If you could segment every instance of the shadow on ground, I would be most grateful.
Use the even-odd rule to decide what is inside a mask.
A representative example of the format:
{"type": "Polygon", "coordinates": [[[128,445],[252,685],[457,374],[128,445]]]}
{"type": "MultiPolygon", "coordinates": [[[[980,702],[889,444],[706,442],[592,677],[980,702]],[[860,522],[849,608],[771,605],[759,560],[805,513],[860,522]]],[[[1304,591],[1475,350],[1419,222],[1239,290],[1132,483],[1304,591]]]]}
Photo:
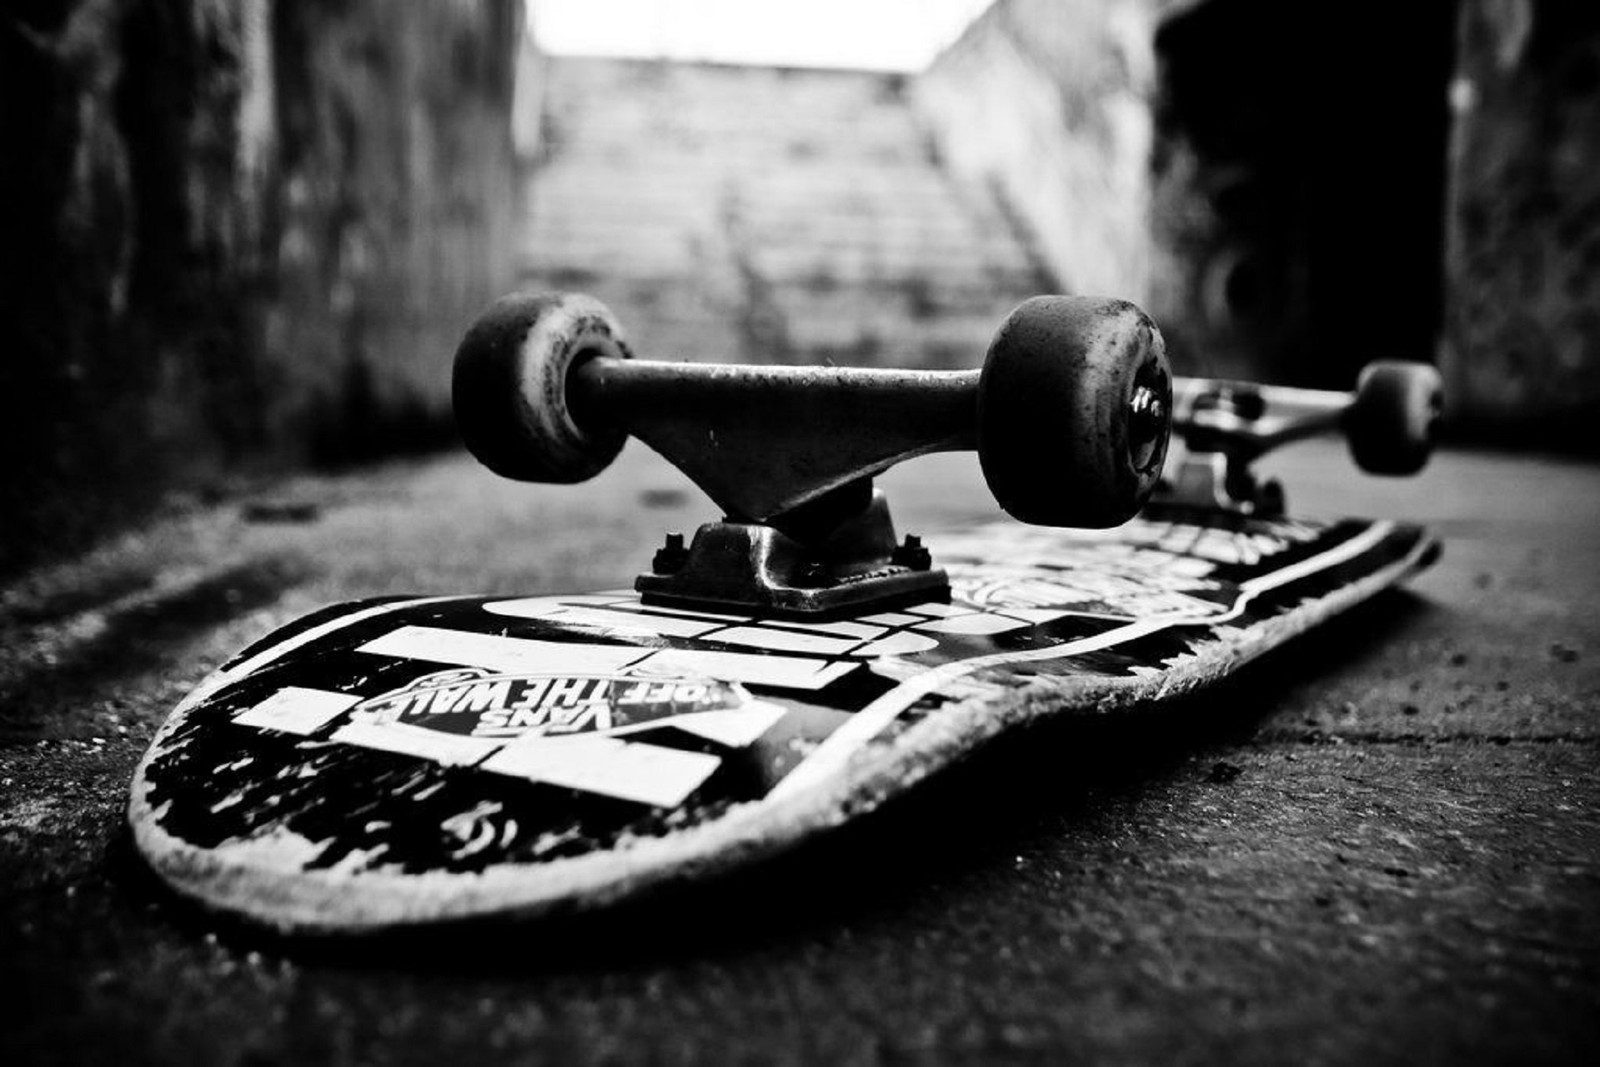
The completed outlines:
{"type": "Polygon", "coordinates": [[[281,598],[285,591],[307,580],[314,570],[306,561],[289,555],[254,560],[165,587],[148,587],[149,577],[116,576],[116,585],[96,587],[84,596],[36,607],[27,605],[0,614],[0,636],[8,646],[0,661],[0,743],[30,739],[45,727],[70,723],[78,707],[93,702],[102,691],[128,687],[127,680],[170,663],[190,638],[281,598]]]}

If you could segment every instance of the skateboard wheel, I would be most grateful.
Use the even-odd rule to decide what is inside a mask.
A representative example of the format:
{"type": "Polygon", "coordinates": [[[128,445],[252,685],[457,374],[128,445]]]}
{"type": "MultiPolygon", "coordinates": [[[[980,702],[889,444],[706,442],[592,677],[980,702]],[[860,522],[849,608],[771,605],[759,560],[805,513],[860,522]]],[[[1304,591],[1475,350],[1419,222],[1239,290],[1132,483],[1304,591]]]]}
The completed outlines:
{"type": "Polygon", "coordinates": [[[1426,463],[1431,451],[1435,425],[1442,409],[1442,388],[1440,376],[1434,367],[1414,362],[1382,361],[1367,365],[1360,374],[1355,397],[1345,415],[1344,426],[1349,447],[1358,467],[1372,474],[1407,475],[1419,471],[1426,463]]]}
{"type": "Polygon", "coordinates": [[[610,464],[626,440],[626,431],[592,419],[576,420],[569,405],[568,378],[574,367],[590,357],[628,358],[630,354],[623,331],[611,312],[597,300],[580,294],[548,293],[510,295],[493,304],[469,330],[456,353],[453,376],[453,405],[458,428],[469,450],[480,462],[502,476],[523,481],[568,484],[587,480],[610,464]]]}
{"type": "Polygon", "coordinates": [[[977,405],[977,436],[980,461],[988,486],[1000,505],[1017,520],[1040,525],[1098,528],[1114,526],[1132,517],[1160,479],[1170,428],[1172,379],[1159,329],[1138,307],[1125,301],[1071,296],[1046,296],[1026,300],[1004,322],[992,342],[980,378],[977,405]]]}

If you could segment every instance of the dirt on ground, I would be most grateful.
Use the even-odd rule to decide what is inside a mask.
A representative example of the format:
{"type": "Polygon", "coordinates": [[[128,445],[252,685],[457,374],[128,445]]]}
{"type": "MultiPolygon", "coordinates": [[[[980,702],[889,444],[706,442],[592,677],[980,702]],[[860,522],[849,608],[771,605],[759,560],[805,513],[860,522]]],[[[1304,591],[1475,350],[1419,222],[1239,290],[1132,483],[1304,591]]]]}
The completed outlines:
{"type": "MultiPolygon", "coordinates": [[[[7,991],[0,1055],[7,1063],[146,1062],[810,1062],[1090,1060],[1109,1062],[1596,1062],[1600,1039],[1600,467],[1548,459],[1448,452],[1417,480],[1361,478],[1336,446],[1310,445],[1276,462],[1297,511],[1422,519],[1444,538],[1445,556],[1433,569],[1211,691],[1151,715],[1055,723],[1010,738],[847,829],[744,874],[595,917],[361,942],[281,941],[196,910],[154,884],[129,845],[123,819],[131,769],[169,708],[212,667],[274,627],[332,601],[395,593],[530,592],[616,586],[642,566],[662,534],[715,516],[695,490],[637,445],[595,483],[562,489],[501,483],[462,455],[283,483],[236,498],[184,507],[79,559],[28,574],[0,591],[0,987],[7,991]]],[[[995,513],[969,458],[932,456],[885,478],[901,529],[916,533],[995,513]]]]}

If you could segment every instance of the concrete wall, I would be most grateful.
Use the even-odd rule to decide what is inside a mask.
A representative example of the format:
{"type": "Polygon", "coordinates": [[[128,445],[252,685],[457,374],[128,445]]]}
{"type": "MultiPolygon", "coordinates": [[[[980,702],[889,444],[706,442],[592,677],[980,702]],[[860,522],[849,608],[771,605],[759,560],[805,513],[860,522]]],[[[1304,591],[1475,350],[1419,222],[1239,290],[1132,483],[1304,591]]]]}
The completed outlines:
{"type": "Polygon", "coordinates": [[[1154,80],[1153,40],[1157,15],[1173,4],[1155,0],[998,0],[916,80],[914,96],[948,162],[958,171],[994,185],[1033,234],[1064,291],[1108,294],[1143,301],[1150,285],[1149,178],[1154,80]]]}
{"type": "Polygon", "coordinates": [[[269,0],[21,0],[0,27],[0,318],[0,513],[0,569],[86,538],[113,521],[137,513],[172,485],[192,485],[253,464],[355,458],[441,431],[450,353],[464,321],[507,282],[515,192],[509,124],[511,63],[521,17],[515,0],[459,0],[453,4],[292,3],[269,0]]]}
{"type": "Polygon", "coordinates": [[[1480,429],[1532,441],[1596,449],[1595,421],[1600,415],[1600,6],[1589,0],[1463,0],[1461,11],[1457,76],[1450,92],[1456,115],[1451,153],[1447,309],[1442,361],[1453,411],[1480,429]]]}
{"type": "Polygon", "coordinates": [[[1439,359],[1447,377],[1449,417],[1459,431],[1494,432],[1504,439],[1594,447],[1587,425],[1600,410],[1600,6],[1589,0],[1415,0],[1402,19],[1378,2],[1285,4],[1276,0],[998,0],[915,84],[914,94],[945,156],[958,171],[994,183],[1031,233],[1065,289],[1111,291],[1141,301],[1161,323],[1179,371],[1348,389],[1363,363],[1380,358],[1439,359]]]}
{"type": "Polygon", "coordinates": [[[449,363],[465,327],[484,305],[510,287],[520,214],[511,123],[513,79],[522,26],[517,0],[455,0],[451,3],[395,4],[382,0],[339,4],[279,3],[275,25],[278,152],[276,182],[278,291],[268,300],[263,345],[275,374],[305,399],[281,405],[276,437],[292,439],[297,427],[309,425],[313,459],[365,458],[430,443],[447,436],[449,363]]]}
{"type": "Polygon", "coordinates": [[[1443,216],[1444,96],[1453,8],[1449,0],[1417,0],[1405,19],[1391,20],[1378,3],[1287,4],[1274,0],[999,0],[918,81],[916,96],[956,168],[992,180],[1031,229],[1066,290],[1111,292],[1140,301],[1161,323],[1179,371],[1340,388],[1350,387],[1361,364],[1376,358],[1432,358],[1440,320],[1440,231],[1443,216]]]}

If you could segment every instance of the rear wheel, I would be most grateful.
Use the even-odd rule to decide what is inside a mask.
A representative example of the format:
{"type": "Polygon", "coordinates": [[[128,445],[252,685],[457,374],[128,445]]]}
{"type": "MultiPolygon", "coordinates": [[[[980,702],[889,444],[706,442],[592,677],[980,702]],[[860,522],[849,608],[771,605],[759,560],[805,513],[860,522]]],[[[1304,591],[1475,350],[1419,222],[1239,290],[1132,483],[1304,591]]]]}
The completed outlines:
{"type": "Polygon", "coordinates": [[[504,477],[526,481],[564,484],[584,481],[607,467],[622,449],[627,432],[589,417],[580,424],[569,405],[568,380],[573,369],[589,357],[628,358],[630,354],[621,326],[601,302],[577,293],[514,294],[494,303],[472,326],[456,353],[453,376],[453,405],[458,428],[469,450],[483,464],[504,477]]]}
{"type": "Polygon", "coordinates": [[[1049,295],[1024,301],[1003,323],[989,349],[980,380],[978,399],[978,451],[985,478],[998,503],[1013,517],[1032,524],[1089,528],[1112,527],[1132,517],[1157,484],[1165,457],[1170,427],[1172,379],[1159,329],[1138,307],[1125,301],[1049,295]]]}
{"type": "Polygon", "coordinates": [[[1435,427],[1442,409],[1442,388],[1440,376],[1433,366],[1414,362],[1382,361],[1369,364],[1361,372],[1354,400],[1344,417],[1344,428],[1350,450],[1358,466],[1371,474],[1406,475],[1415,473],[1425,465],[1431,452],[1435,427]]]}

